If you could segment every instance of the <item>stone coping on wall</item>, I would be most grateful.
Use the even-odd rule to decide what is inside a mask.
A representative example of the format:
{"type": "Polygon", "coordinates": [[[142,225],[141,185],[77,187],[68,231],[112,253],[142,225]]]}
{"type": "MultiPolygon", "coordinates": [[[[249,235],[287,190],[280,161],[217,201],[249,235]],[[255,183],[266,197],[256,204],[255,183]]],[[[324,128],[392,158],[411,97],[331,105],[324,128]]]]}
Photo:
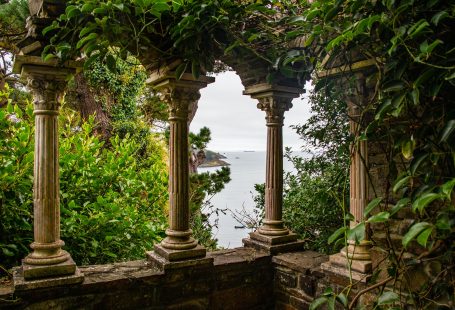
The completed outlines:
{"type": "Polygon", "coordinates": [[[14,291],[11,283],[0,284],[0,309],[40,309],[44,308],[65,309],[129,309],[133,308],[162,309],[269,309],[273,303],[273,269],[271,265],[271,257],[264,253],[245,248],[238,248],[211,252],[206,255],[214,258],[214,265],[200,267],[196,266],[163,272],[153,268],[147,260],[140,260],[101,265],[82,266],[78,267],[84,275],[84,282],[79,285],[71,285],[22,291],[14,291]]]}
{"type": "Polygon", "coordinates": [[[85,276],[83,284],[15,292],[11,283],[0,284],[0,309],[175,309],[307,309],[314,298],[323,292],[327,286],[337,287],[341,285],[335,276],[327,274],[320,266],[328,261],[328,255],[310,251],[291,252],[274,256],[249,248],[235,248],[206,253],[214,260],[213,266],[202,265],[163,271],[153,268],[150,262],[142,260],[79,267],[85,276]]]}

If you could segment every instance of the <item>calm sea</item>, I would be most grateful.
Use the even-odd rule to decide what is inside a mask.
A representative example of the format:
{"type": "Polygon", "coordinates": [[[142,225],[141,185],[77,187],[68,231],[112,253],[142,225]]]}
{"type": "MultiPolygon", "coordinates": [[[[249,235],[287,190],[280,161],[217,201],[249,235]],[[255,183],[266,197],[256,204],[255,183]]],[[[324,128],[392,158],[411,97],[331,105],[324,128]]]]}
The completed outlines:
{"type": "MultiPolygon", "coordinates": [[[[225,248],[232,248],[242,246],[242,238],[245,238],[251,230],[247,228],[234,228],[241,225],[234,218],[232,214],[244,211],[253,214],[254,206],[253,196],[254,194],[254,184],[265,182],[265,168],[266,152],[227,152],[222,154],[228,158],[224,160],[230,163],[231,175],[231,180],[220,193],[216,194],[210,201],[217,209],[226,209],[226,214],[219,213],[211,216],[211,221],[213,224],[217,218],[218,222],[218,228],[214,228],[214,234],[218,241],[218,245],[225,248]]],[[[287,172],[292,170],[292,164],[285,160],[284,164],[284,168],[287,172]]],[[[219,168],[199,168],[198,172],[214,171],[219,168]]]]}

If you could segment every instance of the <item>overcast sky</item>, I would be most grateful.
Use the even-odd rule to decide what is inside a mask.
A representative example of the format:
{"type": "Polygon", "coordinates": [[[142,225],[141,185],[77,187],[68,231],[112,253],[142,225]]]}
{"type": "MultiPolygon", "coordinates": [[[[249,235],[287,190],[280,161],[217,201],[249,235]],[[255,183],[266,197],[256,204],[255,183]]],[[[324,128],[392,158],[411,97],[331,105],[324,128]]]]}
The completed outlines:
{"type": "MultiPolygon", "coordinates": [[[[208,144],[208,149],[215,151],[242,151],[246,150],[257,151],[264,151],[266,148],[266,135],[265,112],[260,110],[256,107],[257,101],[252,99],[248,96],[242,95],[243,87],[238,76],[233,72],[225,72],[215,76],[216,81],[205,88],[201,90],[201,97],[199,101],[199,106],[196,115],[191,124],[190,131],[197,132],[202,127],[206,126],[210,128],[212,135],[212,141],[208,144]]],[[[285,113],[285,117],[283,130],[284,146],[292,147],[293,151],[298,151],[300,145],[299,136],[288,126],[302,123],[309,117],[309,107],[306,99],[302,97],[293,100],[293,108],[289,111],[285,113]]]]}

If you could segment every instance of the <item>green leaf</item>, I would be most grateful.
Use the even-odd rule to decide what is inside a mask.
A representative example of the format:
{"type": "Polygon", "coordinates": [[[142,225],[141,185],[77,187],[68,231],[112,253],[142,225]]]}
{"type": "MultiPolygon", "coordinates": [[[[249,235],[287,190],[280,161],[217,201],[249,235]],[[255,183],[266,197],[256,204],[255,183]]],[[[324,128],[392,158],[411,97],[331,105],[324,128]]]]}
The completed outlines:
{"type": "Polygon", "coordinates": [[[426,222],[418,222],[420,223],[415,223],[404,236],[402,240],[402,243],[405,248],[406,248],[411,241],[423,231],[428,228],[432,225],[426,222]]]}
{"type": "Polygon", "coordinates": [[[85,43],[91,40],[97,39],[98,35],[97,33],[91,33],[89,34],[77,42],[76,47],[78,49],[82,47],[85,43]]]}
{"type": "Polygon", "coordinates": [[[420,94],[419,90],[416,88],[417,89],[413,89],[410,93],[411,98],[414,105],[418,105],[420,101],[420,97],[419,99],[420,94]]]}
{"type": "Polygon", "coordinates": [[[430,26],[430,25],[425,19],[421,19],[411,27],[409,28],[408,33],[409,37],[412,38],[416,37],[417,36],[426,28],[430,26]]]}
{"type": "Polygon", "coordinates": [[[440,21],[449,16],[449,15],[450,14],[445,11],[441,11],[433,15],[433,16],[431,20],[432,23],[437,26],[438,25],[440,21]]]}
{"type": "Polygon", "coordinates": [[[334,7],[328,11],[324,18],[324,22],[328,22],[334,18],[336,16],[340,9],[340,6],[336,6],[334,7]]]}
{"type": "Polygon", "coordinates": [[[395,204],[390,211],[390,215],[392,216],[393,215],[399,211],[404,207],[409,204],[411,200],[409,200],[411,199],[406,197],[401,199],[395,204]]]}
{"type": "Polygon", "coordinates": [[[183,62],[185,63],[180,64],[176,69],[175,73],[178,80],[182,77],[186,70],[188,64],[187,62],[183,62]]]}
{"type": "Polygon", "coordinates": [[[96,29],[97,26],[95,24],[91,24],[91,25],[85,27],[81,29],[80,34],[79,32],[79,36],[80,38],[84,37],[87,33],[91,32],[95,29],[96,29]]]}
{"type": "Polygon", "coordinates": [[[428,239],[432,232],[433,228],[434,227],[430,227],[421,232],[417,238],[417,242],[424,247],[426,247],[428,239]]]}
{"type": "Polygon", "coordinates": [[[348,239],[356,241],[356,243],[358,243],[363,240],[365,239],[365,223],[363,222],[361,222],[353,228],[348,231],[348,239]]]}
{"type": "Polygon", "coordinates": [[[384,212],[379,212],[379,213],[372,216],[367,220],[367,222],[372,223],[381,223],[385,222],[389,219],[390,215],[390,213],[388,212],[382,211],[384,212]]]}
{"type": "Polygon", "coordinates": [[[6,248],[2,248],[2,251],[5,256],[14,256],[14,252],[13,252],[6,248]]]}
{"type": "Polygon", "coordinates": [[[397,181],[394,185],[392,191],[395,193],[408,183],[411,177],[412,176],[406,176],[398,180],[397,181]]]}
{"type": "Polygon", "coordinates": [[[90,3],[85,3],[81,8],[81,12],[86,13],[90,12],[94,9],[95,5],[94,4],[89,2],[90,3]]]}
{"type": "Polygon", "coordinates": [[[316,299],[310,304],[309,310],[313,310],[318,308],[324,304],[328,301],[327,297],[320,297],[316,299]]]}
{"type": "Polygon", "coordinates": [[[335,241],[343,234],[348,230],[348,228],[347,226],[343,226],[335,231],[328,239],[328,244],[332,244],[335,241]]]}
{"type": "Polygon", "coordinates": [[[342,293],[341,293],[337,295],[336,298],[344,307],[347,307],[348,305],[348,301],[346,295],[342,293]]]}
{"type": "Polygon", "coordinates": [[[411,140],[407,140],[402,142],[401,147],[402,154],[404,158],[408,160],[412,158],[414,150],[416,145],[416,141],[412,139],[411,140]]]}
{"type": "Polygon", "coordinates": [[[381,196],[370,201],[364,211],[364,217],[368,216],[370,212],[380,204],[383,199],[381,196]]]}
{"type": "Polygon", "coordinates": [[[445,183],[441,186],[442,193],[445,195],[448,200],[451,200],[451,196],[453,189],[455,185],[455,178],[453,178],[453,179],[445,183]]]}
{"type": "Polygon", "coordinates": [[[393,81],[391,81],[384,84],[382,90],[384,92],[388,92],[397,91],[403,89],[405,86],[404,82],[397,80],[393,81]]]}
{"type": "Polygon", "coordinates": [[[446,142],[450,135],[451,135],[455,128],[455,120],[451,120],[447,122],[443,130],[442,131],[439,143],[446,142]]]}
{"type": "Polygon", "coordinates": [[[393,303],[399,300],[399,296],[397,293],[390,291],[386,291],[381,294],[381,296],[379,296],[377,303],[379,305],[384,305],[393,303]]]}
{"type": "Polygon", "coordinates": [[[417,209],[419,212],[422,213],[425,207],[432,202],[437,199],[443,198],[441,196],[441,194],[438,194],[430,192],[430,193],[423,194],[423,195],[417,198],[414,202],[412,206],[412,209],[415,213],[417,209]]]}
{"type": "Polygon", "coordinates": [[[419,155],[413,158],[410,168],[411,175],[414,176],[415,176],[416,172],[418,168],[421,164],[428,156],[430,154],[426,153],[422,153],[424,154],[419,154],[419,155]]]}

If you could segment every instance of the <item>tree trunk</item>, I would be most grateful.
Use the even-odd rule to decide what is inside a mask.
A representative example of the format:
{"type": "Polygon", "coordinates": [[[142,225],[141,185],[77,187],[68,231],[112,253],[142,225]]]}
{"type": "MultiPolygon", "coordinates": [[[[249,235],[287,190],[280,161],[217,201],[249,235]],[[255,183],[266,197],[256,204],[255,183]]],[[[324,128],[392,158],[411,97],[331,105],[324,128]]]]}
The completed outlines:
{"type": "Polygon", "coordinates": [[[95,95],[88,84],[82,72],[75,75],[74,82],[75,80],[75,86],[73,91],[72,89],[69,100],[71,107],[80,112],[81,116],[84,120],[88,119],[90,115],[95,115],[95,133],[101,136],[103,140],[108,140],[111,135],[111,120],[107,113],[103,109],[100,103],[95,100],[95,95]]]}

